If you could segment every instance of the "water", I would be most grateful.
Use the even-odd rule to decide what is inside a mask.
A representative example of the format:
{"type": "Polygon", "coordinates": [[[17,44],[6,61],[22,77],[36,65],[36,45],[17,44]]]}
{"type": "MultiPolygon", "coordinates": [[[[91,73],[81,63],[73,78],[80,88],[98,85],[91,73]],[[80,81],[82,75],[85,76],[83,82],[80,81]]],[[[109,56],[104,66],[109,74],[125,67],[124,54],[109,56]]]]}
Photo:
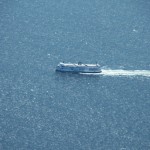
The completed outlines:
{"type": "Polygon", "coordinates": [[[119,0],[110,1],[102,0],[85,1],[61,0],[44,0],[21,1],[13,0],[12,2],[1,0],[0,5],[0,150],[20,149],[25,150],[32,149],[71,150],[69,149],[114,150],[142,150],[146,150],[150,149],[150,79],[150,61],[149,57],[150,37],[150,20],[149,16],[150,12],[150,3],[148,0],[140,1],[134,1],[128,0],[120,2],[119,0]],[[85,63],[92,63],[99,62],[102,66],[102,74],[69,74],[55,73],[55,67],[60,61],[71,62],[76,62],[81,61],[85,63]]]}

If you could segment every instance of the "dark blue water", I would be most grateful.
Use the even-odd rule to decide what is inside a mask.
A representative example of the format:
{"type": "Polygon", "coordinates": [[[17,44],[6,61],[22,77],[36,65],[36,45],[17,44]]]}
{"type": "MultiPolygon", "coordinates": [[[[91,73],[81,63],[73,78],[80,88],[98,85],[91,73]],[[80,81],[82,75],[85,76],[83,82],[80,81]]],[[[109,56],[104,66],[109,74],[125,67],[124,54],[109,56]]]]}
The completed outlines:
{"type": "Polygon", "coordinates": [[[117,69],[134,70],[150,70],[150,16],[150,0],[145,0],[141,1],[135,0],[126,0],[122,1],[118,0],[111,1],[105,0],[85,0],[44,0],[21,1],[15,0],[10,1],[2,0],[0,2],[0,150],[27,150],[31,149],[38,150],[42,149],[51,150],[120,150],[146,150],[150,149],[150,77],[142,75],[126,75],[122,76],[104,75],[89,75],[67,74],[55,73],[55,67],[60,61],[73,62],[82,61],[86,63],[95,63],[96,61],[109,70],[117,69]]]}

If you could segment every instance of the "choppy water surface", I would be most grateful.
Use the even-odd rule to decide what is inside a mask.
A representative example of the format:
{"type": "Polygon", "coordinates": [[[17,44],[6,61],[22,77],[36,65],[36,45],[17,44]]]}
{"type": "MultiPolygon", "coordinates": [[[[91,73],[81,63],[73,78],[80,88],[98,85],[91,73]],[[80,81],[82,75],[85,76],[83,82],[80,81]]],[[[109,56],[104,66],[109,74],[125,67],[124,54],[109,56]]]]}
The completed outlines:
{"type": "Polygon", "coordinates": [[[150,53],[149,49],[150,45],[150,4],[149,0],[138,1],[125,0],[127,1],[113,0],[115,1],[97,0],[75,0],[44,0],[21,1],[15,0],[10,2],[2,0],[0,3],[0,150],[20,149],[25,150],[33,149],[68,150],[72,149],[83,150],[150,150],[150,58],[149,60],[150,53]],[[101,74],[77,74],[55,73],[55,67],[61,61],[70,62],[74,63],[80,61],[84,63],[99,63],[103,66],[101,74]]]}

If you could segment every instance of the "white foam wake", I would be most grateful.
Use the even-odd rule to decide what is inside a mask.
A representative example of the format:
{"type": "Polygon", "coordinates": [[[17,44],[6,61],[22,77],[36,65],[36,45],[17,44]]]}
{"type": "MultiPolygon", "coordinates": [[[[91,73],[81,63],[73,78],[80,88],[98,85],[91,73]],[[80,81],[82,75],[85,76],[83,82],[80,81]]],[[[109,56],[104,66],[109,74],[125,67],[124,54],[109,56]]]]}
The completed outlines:
{"type": "Polygon", "coordinates": [[[150,70],[129,70],[115,69],[117,70],[109,69],[102,69],[102,72],[100,73],[87,73],[87,75],[96,75],[111,76],[141,76],[150,77],[150,70]]]}
{"type": "Polygon", "coordinates": [[[103,69],[101,74],[111,76],[143,76],[150,77],[150,70],[124,70],[120,69],[116,70],[107,69],[103,69]]]}

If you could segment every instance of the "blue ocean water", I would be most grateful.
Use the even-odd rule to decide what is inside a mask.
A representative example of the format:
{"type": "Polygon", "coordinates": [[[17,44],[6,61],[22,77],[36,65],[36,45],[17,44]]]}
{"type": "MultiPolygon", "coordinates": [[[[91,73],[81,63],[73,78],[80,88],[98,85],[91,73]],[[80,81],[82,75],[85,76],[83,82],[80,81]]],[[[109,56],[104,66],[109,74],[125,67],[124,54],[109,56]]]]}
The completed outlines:
{"type": "Polygon", "coordinates": [[[116,0],[112,1],[104,0],[84,0],[47,0],[17,1],[19,0],[7,1],[1,0],[0,3],[0,150],[27,150],[32,149],[36,150],[40,149],[53,150],[68,150],[72,149],[83,150],[150,150],[150,57],[150,33],[150,0],[145,0],[141,1],[135,0],[116,0]],[[60,61],[71,62],[76,62],[81,61],[85,63],[92,63],[99,62],[102,66],[102,74],[95,75],[91,74],[87,75],[83,74],[67,74],[55,73],[55,67],[60,61]]]}

